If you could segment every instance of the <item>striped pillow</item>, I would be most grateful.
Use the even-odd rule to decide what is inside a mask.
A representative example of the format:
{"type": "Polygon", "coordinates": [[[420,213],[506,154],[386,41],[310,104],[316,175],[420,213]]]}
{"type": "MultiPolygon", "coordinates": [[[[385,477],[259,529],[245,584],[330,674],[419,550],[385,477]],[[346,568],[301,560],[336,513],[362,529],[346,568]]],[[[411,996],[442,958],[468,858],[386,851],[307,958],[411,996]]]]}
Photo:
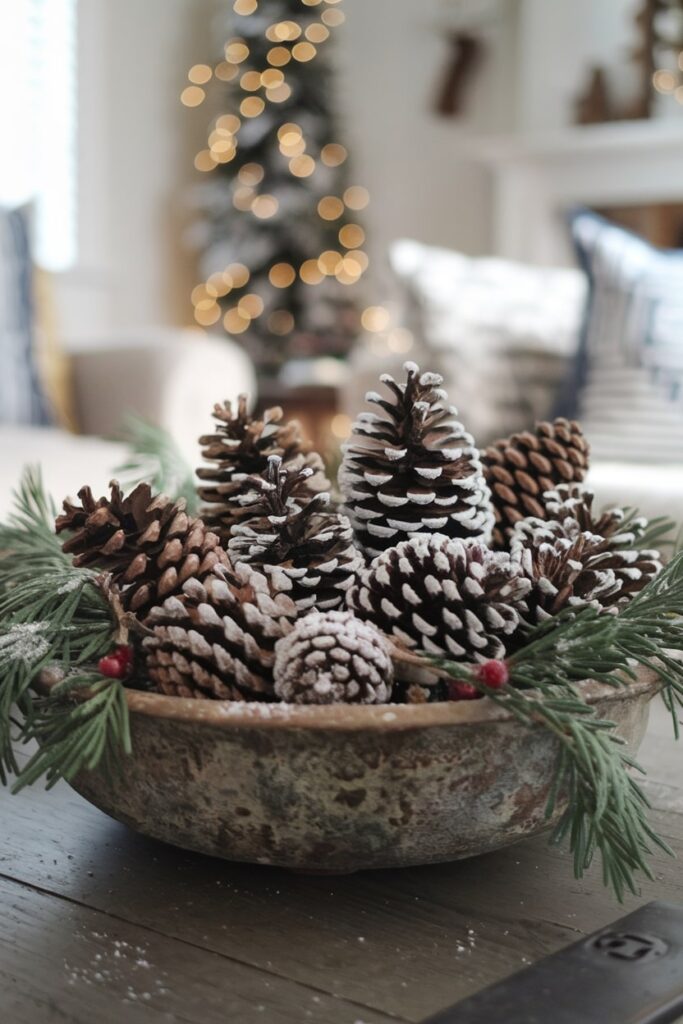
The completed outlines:
{"type": "Polygon", "coordinates": [[[572,219],[572,232],[581,262],[588,276],[590,289],[577,370],[577,413],[590,440],[594,457],[607,460],[650,462],[675,462],[683,460],[683,251],[659,250],[629,232],[588,211],[581,211],[572,219]]]}
{"type": "Polygon", "coordinates": [[[45,424],[50,421],[34,358],[34,341],[32,295],[32,269],[27,218],[23,210],[0,210],[0,424],[45,424]]]}

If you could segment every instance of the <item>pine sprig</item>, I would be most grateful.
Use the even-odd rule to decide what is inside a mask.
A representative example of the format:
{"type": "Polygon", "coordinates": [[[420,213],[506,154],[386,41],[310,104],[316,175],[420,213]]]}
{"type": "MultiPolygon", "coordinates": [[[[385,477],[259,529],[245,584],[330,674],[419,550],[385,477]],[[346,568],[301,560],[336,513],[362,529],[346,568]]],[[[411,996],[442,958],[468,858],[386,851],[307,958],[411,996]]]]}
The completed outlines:
{"type": "Polygon", "coordinates": [[[141,483],[149,483],[154,492],[166,494],[175,500],[183,498],[190,513],[198,511],[198,498],[194,472],[180,450],[175,440],[166,430],[136,416],[128,416],[125,422],[123,438],[130,450],[127,459],[114,470],[126,489],[131,489],[141,483]]]}
{"type": "Polygon", "coordinates": [[[62,550],[62,546],[54,531],[55,506],[45,491],[40,470],[36,467],[27,467],[14,494],[14,508],[6,523],[0,524],[0,595],[18,583],[41,576],[48,571],[69,565],[69,560],[62,550]]]}

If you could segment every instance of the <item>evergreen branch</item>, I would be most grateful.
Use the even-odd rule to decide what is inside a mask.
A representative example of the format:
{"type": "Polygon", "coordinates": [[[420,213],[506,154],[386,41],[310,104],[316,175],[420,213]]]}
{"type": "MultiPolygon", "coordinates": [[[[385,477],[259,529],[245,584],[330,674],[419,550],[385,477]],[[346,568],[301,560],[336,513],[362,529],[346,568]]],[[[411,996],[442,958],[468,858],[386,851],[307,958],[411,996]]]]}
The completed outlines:
{"type": "Polygon", "coordinates": [[[196,513],[198,506],[198,498],[193,469],[186,460],[173,437],[164,429],[136,416],[128,416],[125,422],[123,439],[131,449],[127,459],[114,470],[126,488],[132,488],[142,482],[149,483],[154,492],[166,494],[175,500],[184,497],[189,513],[196,513]]]}
{"type": "Polygon", "coordinates": [[[14,509],[6,523],[0,524],[0,596],[18,583],[40,576],[46,572],[69,565],[69,558],[63,553],[61,544],[54,531],[55,506],[45,492],[40,469],[36,467],[26,467],[18,487],[14,494],[14,509]]]}

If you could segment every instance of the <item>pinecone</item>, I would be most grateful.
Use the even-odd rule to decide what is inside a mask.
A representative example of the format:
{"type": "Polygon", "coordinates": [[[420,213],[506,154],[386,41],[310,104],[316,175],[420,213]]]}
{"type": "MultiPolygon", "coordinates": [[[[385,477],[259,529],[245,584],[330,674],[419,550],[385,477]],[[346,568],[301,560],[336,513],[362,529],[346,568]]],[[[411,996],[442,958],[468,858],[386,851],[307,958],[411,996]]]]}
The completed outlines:
{"type": "Polygon", "coordinates": [[[470,436],[455,418],[457,410],[445,403],[448,395],[441,389],[442,377],[434,373],[420,373],[416,364],[408,362],[405,366],[407,382],[399,385],[387,374],[380,378],[392,394],[388,401],[373,391],[367,394],[367,400],[379,406],[380,413],[361,413],[354,425],[352,438],[343,447],[344,455],[339,480],[348,513],[360,544],[371,558],[407,537],[421,533],[439,533],[448,537],[489,539],[492,526],[492,508],[478,453],[470,436]]]}
{"type": "Polygon", "coordinates": [[[111,573],[113,583],[121,589],[123,606],[143,619],[152,606],[181,591],[185,581],[193,577],[203,578],[217,564],[227,564],[227,556],[220,546],[219,537],[207,529],[202,521],[186,514],[184,500],[174,502],[164,495],[153,495],[149,484],[139,484],[126,498],[116,480],[111,482],[111,498],[103,497],[96,501],[89,486],[78,491],[80,505],[64,500],[62,514],[56,518],[56,533],[67,531],[73,534],[63,545],[63,551],[73,555],[75,566],[94,566],[111,573]]]}
{"type": "Polygon", "coordinates": [[[542,495],[560,483],[579,482],[584,479],[588,467],[589,447],[577,422],[559,418],[551,422],[539,422],[533,431],[525,431],[497,441],[486,449],[482,456],[485,476],[491,490],[496,520],[493,536],[493,547],[500,549],[507,548],[515,523],[528,516],[545,517],[542,495]]]}
{"type": "Polygon", "coordinates": [[[520,625],[521,617],[526,611],[525,598],[531,586],[507,553],[492,551],[476,541],[465,542],[440,535],[426,534],[401,543],[379,556],[361,576],[359,584],[350,591],[349,605],[359,616],[370,620],[387,634],[409,648],[429,654],[480,661],[504,657],[509,639],[520,625]]]}
{"type": "Polygon", "coordinates": [[[276,693],[284,702],[302,704],[328,704],[335,703],[380,704],[388,702],[392,693],[393,669],[389,644],[376,627],[359,619],[349,611],[315,612],[300,619],[290,633],[277,643],[274,673],[276,693]]]}
{"type": "Polygon", "coordinates": [[[629,600],[653,579],[662,569],[659,552],[652,550],[640,550],[635,546],[646,534],[647,520],[618,508],[610,508],[596,518],[592,512],[593,494],[577,485],[564,485],[543,495],[545,519],[531,517],[516,524],[511,543],[512,554],[523,566],[523,572],[535,581],[529,600],[530,607],[537,609],[536,619],[556,614],[566,606],[581,607],[589,603],[604,609],[629,600]]]}
{"type": "Polygon", "coordinates": [[[229,401],[215,406],[213,415],[218,422],[215,433],[202,436],[199,440],[203,447],[202,457],[213,465],[200,467],[196,472],[199,479],[207,483],[198,490],[200,498],[208,504],[202,511],[204,521],[219,534],[222,543],[226,547],[234,525],[244,520],[245,511],[236,499],[242,493],[246,477],[262,473],[267,469],[269,455],[279,455],[287,467],[294,469],[306,467],[313,471],[308,477],[299,481],[303,494],[311,495],[329,490],[330,484],[326,477],[321,457],[301,435],[297,421],[282,423],[283,411],[278,406],[266,410],[261,419],[253,419],[247,411],[247,395],[239,395],[236,412],[229,401]]]}
{"type": "Polygon", "coordinates": [[[246,565],[234,566],[218,566],[202,581],[194,578],[185,582],[182,595],[169,598],[150,612],[146,624],[154,633],[143,641],[147,656],[148,675],[159,691],[172,696],[234,700],[274,700],[272,675],[275,643],[291,629],[297,614],[293,601],[284,594],[273,595],[265,577],[246,565]]]}
{"type": "Polygon", "coordinates": [[[363,558],[354,545],[352,527],[346,516],[326,510],[330,494],[322,493],[312,497],[306,493],[306,481],[314,471],[309,467],[297,470],[284,467],[280,456],[272,455],[268,457],[268,468],[261,477],[248,477],[240,502],[247,516],[242,523],[235,525],[227,548],[233,562],[245,562],[265,573],[270,578],[274,591],[287,593],[294,601],[300,612],[313,607],[323,610],[344,606],[346,595],[364,564],[363,558]]]}

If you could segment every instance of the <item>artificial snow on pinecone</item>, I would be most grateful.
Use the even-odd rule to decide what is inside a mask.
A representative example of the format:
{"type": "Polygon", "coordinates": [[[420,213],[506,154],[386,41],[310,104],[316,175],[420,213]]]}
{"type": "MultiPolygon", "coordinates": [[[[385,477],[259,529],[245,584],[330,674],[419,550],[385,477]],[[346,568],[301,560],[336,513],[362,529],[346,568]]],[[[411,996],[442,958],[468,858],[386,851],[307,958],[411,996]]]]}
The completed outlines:
{"type": "Polygon", "coordinates": [[[235,410],[230,402],[215,405],[213,416],[218,421],[214,433],[202,436],[199,440],[203,459],[212,464],[199,467],[196,474],[203,483],[198,490],[199,496],[207,505],[201,510],[205,522],[220,535],[222,544],[226,546],[235,525],[244,519],[245,511],[237,499],[243,493],[245,480],[251,475],[263,473],[267,468],[269,455],[278,455],[285,465],[293,469],[306,467],[312,470],[311,474],[300,482],[303,493],[310,495],[329,490],[330,484],[326,477],[321,457],[301,435],[299,424],[295,421],[283,422],[283,410],[276,406],[265,411],[261,419],[252,418],[248,412],[246,395],[240,395],[235,410]]]}
{"type": "Polygon", "coordinates": [[[160,692],[173,696],[235,700],[273,700],[273,670],[275,643],[288,633],[297,617],[297,608],[286,594],[273,594],[266,576],[245,565],[215,567],[214,571],[202,580],[195,578],[186,582],[181,595],[169,598],[150,612],[146,623],[153,633],[144,639],[148,676],[160,692]]]}
{"type": "Polygon", "coordinates": [[[464,660],[480,661],[504,657],[509,640],[519,627],[526,610],[525,599],[531,585],[506,552],[494,552],[479,542],[454,539],[442,535],[424,534],[402,542],[378,556],[361,575],[359,584],[350,591],[349,606],[361,617],[371,620],[388,635],[412,650],[464,660]]]}
{"type": "Polygon", "coordinates": [[[347,516],[328,510],[329,494],[323,493],[312,496],[306,493],[306,482],[313,472],[309,466],[302,469],[286,468],[279,456],[270,455],[266,472],[261,476],[248,478],[240,501],[247,517],[233,528],[227,549],[233,562],[245,562],[259,569],[269,577],[274,591],[287,593],[294,601],[300,612],[315,607],[322,611],[345,606],[346,595],[365,562],[354,543],[352,528],[347,516]]]}
{"type": "Polygon", "coordinates": [[[74,565],[94,567],[110,573],[112,581],[120,590],[123,606],[143,619],[152,606],[181,591],[185,582],[194,577],[201,579],[217,564],[227,564],[227,556],[221,547],[218,536],[208,530],[202,520],[187,514],[184,500],[174,501],[162,494],[154,495],[149,485],[141,483],[126,497],[116,481],[111,481],[111,496],[95,500],[89,487],[83,487],[78,493],[80,505],[65,499],[62,514],[56,518],[56,533],[70,532],[71,536],[63,543],[63,550],[73,556],[74,565]]]}
{"type": "Polygon", "coordinates": [[[389,643],[372,623],[362,621],[349,611],[314,612],[300,619],[288,635],[277,643],[274,673],[276,694],[284,702],[302,704],[329,704],[334,703],[381,704],[389,701],[392,693],[393,669],[389,643]]]}
{"type": "Polygon", "coordinates": [[[610,608],[633,597],[658,574],[662,567],[657,551],[639,549],[633,546],[646,530],[647,520],[630,516],[621,509],[611,509],[596,518],[592,511],[593,496],[576,485],[562,486],[544,495],[546,518],[529,517],[516,525],[511,541],[511,555],[533,584],[528,600],[532,621],[542,621],[569,607],[576,609],[589,605],[599,608],[610,608]]]}
{"type": "Polygon", "coordinates": [[[534,430],[517,433],[493,443],[482,454],[482,460],[494,507],[496,523],[493,535],[493,543],[495,548],[507,548],[515,523],[529,516],[545,518],[543,494],[561,483],[582,482],[588,469],[589,447],[578,423],[559,417],[552,422],[538,422],[534,430]]]}
{"type": "Polygon", "coordinates": [[[380,378],[391,396],[387,399],[371,391],[365,398],[379,407],[379,412],[362,412],[355,422],[351,438],[344,446],[339,481],[345,504],[359,543],[369,557],[373,557],[408,537],[421,533],[436,533],[455,538],[479,538],[486,542],[490,538],[493,517],[489,491],[484,479],[479,455],[471,437],[457,420],[457,409],[447,404],[447,394],[442,388],[443,378],[435,373],[421,373],[415,363],[405,363],[407,381],[399,384],[386,374],[380,378]]]}

